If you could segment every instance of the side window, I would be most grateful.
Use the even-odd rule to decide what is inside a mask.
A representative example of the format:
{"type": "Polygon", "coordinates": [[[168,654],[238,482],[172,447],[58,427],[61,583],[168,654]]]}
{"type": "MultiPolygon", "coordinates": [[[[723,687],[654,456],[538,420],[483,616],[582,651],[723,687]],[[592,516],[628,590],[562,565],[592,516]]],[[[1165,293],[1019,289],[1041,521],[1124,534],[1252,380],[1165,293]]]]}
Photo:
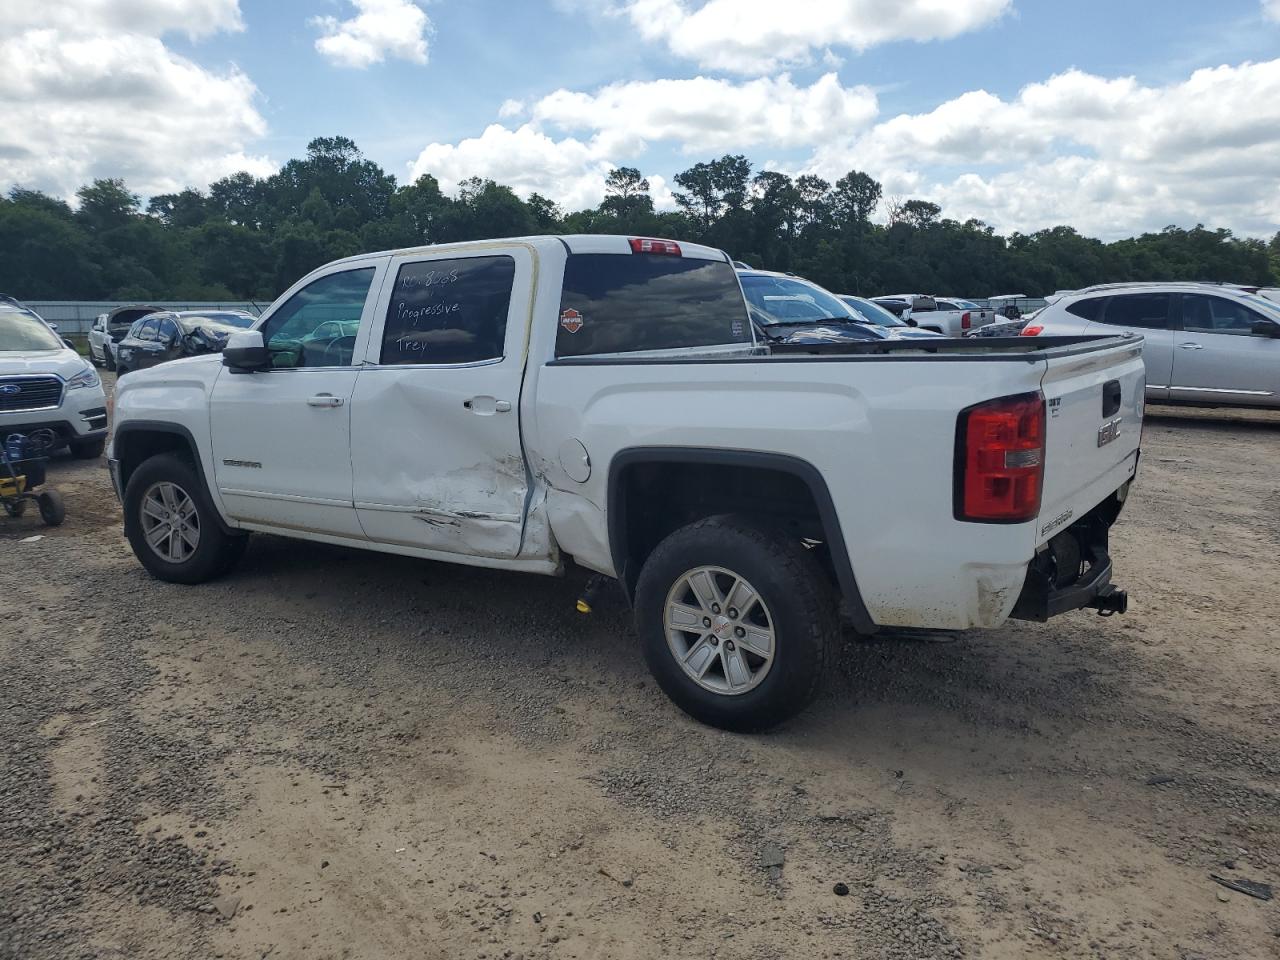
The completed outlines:
{"type": "Polygon", "coordinates": [[[273,368],[290,368],[339,367],[351,365],[361,318],[376,269],[370,267],[331,274],[319,278],[294,294],[260,328],[264,343],[271,355],[273,368]]]}
{"type": "Polygon", "coordinates": [[[563,357],[753,343],[746,305],[737,275],[729,262],[680,257],[636,254],[572,254],[566,262],[556,347],[556,357],[563,357]]]}
{"type": "Polygon", "coordinates": [[[1091,322],[1099,321],[1102,306],[1106,301],[1107,297],[1095,297],[1080,300],[1068,305],[1066,309],[1068,313],[1091,322]]]}
{"type": "Polygon", "coordinates": [[[1183,294],[1183,329],[1188,332],[1211,333],[1246,336],[1251,335],[1253,324],[1262,317],[1242,305],[1220,297],[1197,294],[1183,294]]]}
{"type": "Polygon", "coordinates": [[[176,342],[180,337],[180,332],[177,324],[172,318],[165,318],[160,321],[158,329],[158,339],[163,342],[176,342]]]}
{"type": "Polygon", "coordinates": [[[388,308],[380,353],[381,365],[422,364],[460,364],[500,359],[503,355],[516,263],[509,255],[408,262],[399,268],[388,308]]]}
{"type": "Polygon", "coordinates": [[[1113,326],[1148,329],[1168,329],[1171,296],[1166,293],[1152,293],[1148,294],[1132,294],[1115,296],[1111,298],[1100,322],[1113,326]]]}
{"type": "Polygon", "coordinates": [[[157,333],[158,321],[153,319],[140,321],[135,327],[133,334],[134,338],[140,341],[155,341],[157,333]]]}

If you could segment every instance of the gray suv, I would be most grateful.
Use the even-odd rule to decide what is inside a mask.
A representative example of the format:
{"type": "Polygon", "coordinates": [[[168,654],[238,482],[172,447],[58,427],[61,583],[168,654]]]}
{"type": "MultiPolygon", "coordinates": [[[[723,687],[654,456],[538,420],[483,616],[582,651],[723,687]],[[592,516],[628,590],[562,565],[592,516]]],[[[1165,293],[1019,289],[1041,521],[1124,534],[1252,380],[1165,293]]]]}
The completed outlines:
{"type": "Polygon", "coordinates": [[[1137,335],[1145,338],[1143,355],[1147,372],[1146,396],[1149,402],[1213,406],[1280,407],[1280,304],[1233,286],[1199,283],[1138,283],[1097,286],[1069,293],[1044,308],[1023,330],[1023,335],[1099,335],[1104,333],[1137,335]]]}

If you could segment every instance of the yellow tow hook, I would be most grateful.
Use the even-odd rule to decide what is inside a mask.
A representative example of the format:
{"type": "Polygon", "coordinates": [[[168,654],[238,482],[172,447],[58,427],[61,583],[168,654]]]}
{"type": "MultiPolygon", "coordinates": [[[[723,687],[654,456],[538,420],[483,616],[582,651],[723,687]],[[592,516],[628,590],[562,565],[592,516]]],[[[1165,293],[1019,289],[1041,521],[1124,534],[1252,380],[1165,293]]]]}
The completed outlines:
{"type": "Polygon", "coordinates": [[[602,588],[612,580],[600,574],[594,574],[587,582],[580,597],[576,600],[576,609],[579,614],[588,615],[592,613],[597,598],[602,588]]]}

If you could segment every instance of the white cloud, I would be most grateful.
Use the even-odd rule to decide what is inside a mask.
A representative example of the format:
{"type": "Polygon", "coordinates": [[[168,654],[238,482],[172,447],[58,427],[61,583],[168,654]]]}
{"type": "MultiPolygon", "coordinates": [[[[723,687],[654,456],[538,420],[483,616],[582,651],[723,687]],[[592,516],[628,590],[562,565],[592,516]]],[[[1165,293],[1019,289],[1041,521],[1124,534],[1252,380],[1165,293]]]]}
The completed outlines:
{"type": "Polygon", "coordinates": [[[636,151],[651,141],[674,141],[684,145],[686,152],[738,149],[764,145],[786,148],[814,143],[830,137],[845,137],[862,129],[877,116],[876,96],[868,87],[843,87],[836,73],[829,73],[807,87],[797,86],[787,74],[738,83],[702,77],[612,84],[592,94],[558,90],[538,101],[531,109],[533,120],[569,131],[585,130],[595,133],[611,152],[636,151]]]}
{"type": "Polygon", "coordinates": [[[1012,0],[788,0],[709,0],[695,7],[686,0],[620,0],[620,7],[644,39],[663,42],[675,54],[695,60],[704,67],[731,72],[762,74],[787,64],[809,64],[815,52],[841,46],[859,51],[888,42],[903,40],[927,41],[951,38],[992,23],[1010,9],[1012,0]]]}
{"type": "Polygon", "coordinates": [[[898,116],[880,123],[863,136],[820,145],[806,168],[832,179],[856,166],[882,179],[889,193],[909,193],[941,203],[947,215],[963,220],[974,216],[1002,229],[1031,230],[1064,222],[1103,236],[1125,235],[1174,223],[1204,222],[1230,225],[1246,233],[1273,233],[1280,225],[1280,60],[1198,70],[1185,81],[1157,87],[1145,86],[1132,77],[1108,79],[1073,70],[1025,88],[1009,102],[982,91],[970,91],[924,114],[898,116]]]}
{"type": "Polygon", "coordinates": [[[363,69],[381,62],[389,56],[425,65],[428,57],[427,37],[431,29],[430,21],[424,11],[412,0],[350,0],[357,12],[355,16],[341,21],[331,15],[313,18],[311,23],[322,31],[323,35],[315,41],[315,48],[330,61],[341,66],[363,69]]]}
{"type": "MultiPolygon", "coordinates": [[[[476,175],[511,185],[521,196],[537,190],[572,210],[597,205],[604,196],[604,178],[615,165],[632,164],[649,143],[672,142],[688,155],[756,147],[794,148],[832,137],[847,138],[866,128],[876,115],[876,96],[866,87],[844,88],[832,73],[803,88],[785,76],[736,83],[706,78],[619,83],[588,94],[560,89],[531,104],[508,99],[499,110],[499,119],[528,118],[520,127],[492,124],[482,135],[453,144],[428,144],[412,166],[411,178],[428,172],[439,178],[446,189],[454,189],[459,180],[476,175]],[[548,127],[569,135],[560,139],[547,132],[548,127]]],[[[659,209],[675,205],[666,178],[650,175],[651,193],[659,209]]]]}
{"type": "Polygon", "coordinates": [[[1280,23],[1280,0],[1261,0],[1262,10],[1264,17],[1273,21],[1280,23]]]}
{"type": "Polygon", "coordinates": [[[0,33],[8,34],[29,29],[54,29],[85,33],[100,31],[117,32],[156,36],[172,31],[196,37],[221,31],[243,29],[238,0],[8,0],[0,6],[0,33]]]}
{"type": "Polygon", "coordinates": [[[603,197],[605,177],[613,166],[593,145],[574,139],[554,140],[528,123],[514,130],[493,123],[478,137],[465,139],[455,144],[433,143],[424,148],[411,167],[410,181],[424,174],[436,176],[445,192],[453,192],[462,180],[475,176],[491,179],[511,187],[522,197],[536,191],[573,210],[598,205],[603,197]]]}
{"type": "Polygon", "coordinates": [[[27,6],[6,5],[0,16],[0,61],[6,65],[0,73],[0,190],[17,184],[70,197],[78,187],[97,177],[124,177],[131,189],[146,195],[201,185],[242,168],[262,174],[274,168],[265,158],[250,155],[249,144],[264,134],[267,126],[255,106],[258,91],[240,70],[210,71],[170,51],[156,35],[114,28],[125,12],[135,11],[138,23],[158,34],[178,26],[197,32],[240,27],[237,3],[218,0],[136,0],[114,3],[103,0],[64,0],[38,6],[49,15],[41,23],[27,6]]]}

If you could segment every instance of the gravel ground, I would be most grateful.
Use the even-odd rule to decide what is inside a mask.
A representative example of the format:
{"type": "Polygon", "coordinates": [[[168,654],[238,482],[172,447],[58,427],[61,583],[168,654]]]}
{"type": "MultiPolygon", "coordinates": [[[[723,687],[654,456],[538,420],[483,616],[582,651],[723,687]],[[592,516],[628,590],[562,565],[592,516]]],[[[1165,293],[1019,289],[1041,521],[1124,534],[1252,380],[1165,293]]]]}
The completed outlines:
{"type": "Polygon", "coordinates": [[[1280,884],[1280,596],[1274,588],[1280,539],[1280,415],[1150,410],[1141,478],[1114,538],[1119,582],[1132,592],[1130,615],[1106,620],[1087,613],[959,636],[850,642],[820,704],[770,736],[740,737],[697,726],[676,711],[648,679],[620,603],[583,619],[572,610],[579,583],[479,571],[258,536],[235,575],[191,589],[151,581],[128,552],[103,464],[57,460],[49,476],[68,498],[67,525],[49,532],[33,517],[0,523],[0,925],[0,957],[29,958],[749,958],[1280,957],[1280,907],[1219,885],[1210,875],[1280,884]]]}

